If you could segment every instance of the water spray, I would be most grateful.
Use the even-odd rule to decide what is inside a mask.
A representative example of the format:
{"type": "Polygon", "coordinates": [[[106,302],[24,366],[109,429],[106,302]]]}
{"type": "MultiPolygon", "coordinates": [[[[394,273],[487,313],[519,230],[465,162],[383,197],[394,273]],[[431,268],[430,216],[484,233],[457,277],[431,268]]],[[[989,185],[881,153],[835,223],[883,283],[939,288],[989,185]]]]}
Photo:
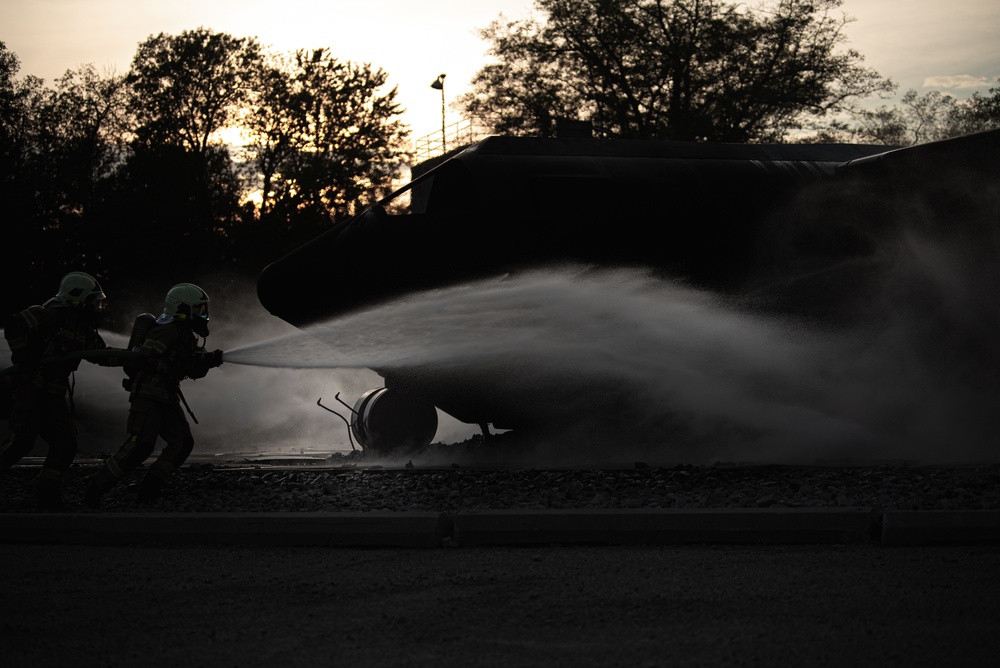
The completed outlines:
{"type": "MultiPolygon", "coordinates": [[[[603,441],[605,447],[625,457],[633,436],[644,431],[654,447],[684,460],[810,461],[849,456],[861,458],[931,457],[935,443],[923,441],[932,420],[940,430],[953,419],[968,425],[997,419],[958,408],[947,396],[957,388],[921,360],[922,351],[903,357],[901,343],[915,341],[914,334],[899,329],[859,328],[820,331],[788,318],[773,318],[750,313],[712,295],[632,271],[567,270],[538,272],[413,295],[406,299],[306,327],[302,331],[226,351],[223,359],[230,364],[297,369],[374,369],[382,375],[430,374],[457,381],[463,394],[511,397],[518,408],[537,408],[553,425],[574,428],[585,437],[590,424],[568,424],[560,415],[593,416],[595,422],[632,426],[603,441]]],[[[355,424],[373,404],[390,403],[383,393],[378,403],[363,405],[379,395],[363,395],[350,414],[355,424]]],[[[978,452],[978,440],[963,441],[966,453],[978,452]]]]}
{"type": "MultiPolygon", "coordinates": [[[[225,448],[237,441],[250,447],[287,448],[329,443],[330,431],[299,409],[314,402],[347,422],[350,451],[371,447],[358,439],[358,429],[370,436],[382,430],[374,420],[401,386],[387,381],[396,376],[452,380],[469,399],[499,397],[549,418],[548,424],[588,436],[588,415],[598,424],[629,427],[600,440],[590,458],[638,459],[633,433],[652,437],[641,454],[646,460],[791,462],[841,458],[970,461],[989,455],[1000,418],[995,414],[997,378],[980,382],[967,371],[996,351],[935,345],[941,321],[916,316],[908,300],[893,300],[875,321],[858,328],[819,331],[794,320],[752,314],[712,295],[633,271],[577,271],[566,269],[538,272],[433,291],[293,331],[235,346],[222,354],[225,365],[208,380],[191,383],[186,391],[204,414],[197,447],[225,448]],[[328,383],[339,383],[337,401],[348,410],[337,412],[314,398],[330,391],[328,383]],[[353,406],[340,397],[358,396],[353,406]],[[582,416],[575,424],[561,415],[582,416]]],[[[960,315],[977,323],[998,315],[987,290],[968,294],[960,315]]],[[[567,455],[566,464],[585,457],[580,439],[567,455]]],[[[76,352],[78,357],[122,355],[110,350],[76,352]]],[[[116,411],[117,401],[110,393],[100,404],[116,411]]],[[[461,420],[455,424],[473,429],[484,421],[461,420]]],[[[96,391],[95,383],[82,384],[81,395],[96,391]]],[[[449,419],[458,413],[434,401],[449,419]]],[[[94,368],[90,378],[110,372],[94,368]]],[[[961,323],[947,330],[957,337],[961,323]]],[[[428,412],[417,423],[430,424],[428,412]]]]}

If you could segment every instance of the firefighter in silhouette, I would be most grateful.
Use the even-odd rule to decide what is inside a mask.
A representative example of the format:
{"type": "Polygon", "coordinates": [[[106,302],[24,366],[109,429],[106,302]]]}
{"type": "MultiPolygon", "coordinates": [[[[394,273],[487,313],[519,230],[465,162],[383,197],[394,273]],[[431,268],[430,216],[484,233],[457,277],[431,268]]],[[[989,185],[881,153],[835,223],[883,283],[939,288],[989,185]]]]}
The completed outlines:
{"type": "Polygon", "coordinates": [[[30,452],[37,438],[41,437],[48,445],[48,452],[38,477],[36,486],[39,508],[60,510],[62,479],[74,460],[78,445],[72,409],[73,384],[71,378],[83,359],[105,366],[122,366],[123,358],[113,356],[114,349],[108,349],[98,331],[106,304],[106,296],[97,280],[86,272],[71,272],[62,278],[56,295],[41,305],[34,305],[10,316],[3,329],[11,352],[14,397],[9,420],[9,436],[0,448],[0,471],[6,471],[30,452]]]}
{"type": "Polygon", "coordinates": [[[124,444],[89,481],[84,502],[91,507],[99,507],[102,497],[127,474],[142,464],[153,452],[158,437],[165,441],[164,448],[144,476],[139,491],[139,501],[146,504],[155,501],[168,477],[186,461],[194,446],[191,429],[181,406],[184,401],[179,385],[182,380],[203,378],[209,370],[222,364],[222,350],[206,351],[203,343],[209,334],[208,295],[199,286],[188,283],[174,285],[167,293],[162,314],[154,320],[149,313],[137,318],[130,343],[140,353],[125,367],[129,377],[124,384],[130,392],[130,408],[127,425],[128,436],[124,444]]]}

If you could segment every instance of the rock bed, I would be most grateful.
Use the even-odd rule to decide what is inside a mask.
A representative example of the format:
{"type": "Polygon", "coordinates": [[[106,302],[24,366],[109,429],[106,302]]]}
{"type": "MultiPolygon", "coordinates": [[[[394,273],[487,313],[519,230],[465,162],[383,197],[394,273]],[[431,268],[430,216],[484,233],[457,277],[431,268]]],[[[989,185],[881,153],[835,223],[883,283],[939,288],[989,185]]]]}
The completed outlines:
{"type": "MultiPolygon", "coordinates": [[[[169,483],[163,498],[150,507],[137,504],[136,493],[141,471],[136,471],[105,497],[102,511],[130,512],[423,511],[445,512],[478,509],[793,508],[826,507],[862,507],[877,510],[969,510],[1000,509],[1000,465],[956,466],[923,466],[900,464],[861,466],[745,466],[725,465],[566,470],[519,468],[474,469],[457,466],[442,468],[370,468],[308,464],[277,467],[265,465],[223,466],[195,462],[178,471],[169,483]]],[[[34,512],[33,491],[38,466],[19,466],[0,477],[0,512],[34,512]]],[[[64,495],[67,511],[92,513],[81,504],[86,479],[97,469],[95,464],[76,464],[67,476],[64,495]]]]}

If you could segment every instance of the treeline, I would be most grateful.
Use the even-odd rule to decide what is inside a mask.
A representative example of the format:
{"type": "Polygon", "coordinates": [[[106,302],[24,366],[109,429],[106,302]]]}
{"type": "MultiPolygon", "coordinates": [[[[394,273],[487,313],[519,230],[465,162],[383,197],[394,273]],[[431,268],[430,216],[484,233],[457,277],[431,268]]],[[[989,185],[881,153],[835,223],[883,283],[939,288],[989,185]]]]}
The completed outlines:
{"type": "Polygon", "coordinates": [[[253,279],[265,264],[390,191],[405,159],[408,131],[385,72],[367,65],[337,60],[327,49],[301,50],[288,54],[266,52],[253,38],[239,38],[201,28],[175,35],[159,34],[140,44],[127,74],[99,73],[91,64],[69,71],[50,86],[31,74],[19,78],[20,60],[0,41],[0,210],[3,220],[3,285],[0,312],[5,314],[51,295],[65,271],[81,269],[98,276],[115,297],[127,297],[141,286],[153,286],[157,296],[175,282],[203,280],[206,275],[253,279]]]}
{"type": "MultiPolygon", "coordinates": [[[[66,270],[84,269],[99,277],[117,297],[150,285],[157,295],[174,282],[203,280],[207,274],[251,282],[265,264],[389,193],[407,160],[408,129],[384,70],[337,59],[326,48],[273,54],[256,41],[200,28],[176,35],[156,34],[139,45],[127,74],[101,73],[86,64],[49,84],[29,74],[19,78],[19,59],[0,41],[0,213],[3,223],[2,315],[45,297],[66,270]]],[[[849,18],[840,13],[841,0],[767,0],[754,6],[720,0],[534,0],[538,18],[508,21],[502,17],[481,31],[492,59],[475,74],[471,91],[454,105],[492,134],[553,136],[562,119],[584,123],[596,137],[738,142],[825,141],[905,145],[1000,127],[1000,86],[961,102],[945,94],[906,92],[900,106],[874,108],[862,101],[894,92],[897,85],[864,65],[862,55],[846,46],[849,18]]],[[[339,286],[303,286],[322,292],[339,286]]]]}
{"type": "Polygon", "coordinates": [[[906,145],[1000,127],[1000,86],[962,101],[936,91],[923,96],[908,90],[900,106],[872,108],[866,100],[895,93],[897,85],[864,65],[863,55],[848,46],[848,29],[853,20],[841,12],[842,0],[768,0],[750,4],[717,0],[535,0],[536,16],[515,21],[500,18],[481,31],[492,61],[475,74],[472,90],[459,101],[467,114],[498,134],[553,136],[560,120],[569,119],[590,124],[594,136],[726,142],[843,142],[906,145]]]}

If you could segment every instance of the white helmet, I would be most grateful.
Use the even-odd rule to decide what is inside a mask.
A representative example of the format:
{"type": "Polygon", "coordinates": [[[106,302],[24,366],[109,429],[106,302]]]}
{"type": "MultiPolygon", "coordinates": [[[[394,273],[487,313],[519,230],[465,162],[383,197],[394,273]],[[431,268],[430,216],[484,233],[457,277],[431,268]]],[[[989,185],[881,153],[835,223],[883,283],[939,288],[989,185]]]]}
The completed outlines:
{"type": "Polygon", "coordinates": [[[57,293],[56,298],[70,306],[81,307],[90,307],[97,311],[104,310],[106,296],[97,280],[89,274],[82,272],[72,272],[65,275],[62,279],[57,293]]]}
{"type": "Polygon", "coordinates": [[[189,283],[182,283],[176,285],[169,290],[165,298],[164,314],[178,320],[202,321],[207,322],[209,318],[208,313],[208,304],[209,298],[206,292],[196,285],[189,283]]]}

